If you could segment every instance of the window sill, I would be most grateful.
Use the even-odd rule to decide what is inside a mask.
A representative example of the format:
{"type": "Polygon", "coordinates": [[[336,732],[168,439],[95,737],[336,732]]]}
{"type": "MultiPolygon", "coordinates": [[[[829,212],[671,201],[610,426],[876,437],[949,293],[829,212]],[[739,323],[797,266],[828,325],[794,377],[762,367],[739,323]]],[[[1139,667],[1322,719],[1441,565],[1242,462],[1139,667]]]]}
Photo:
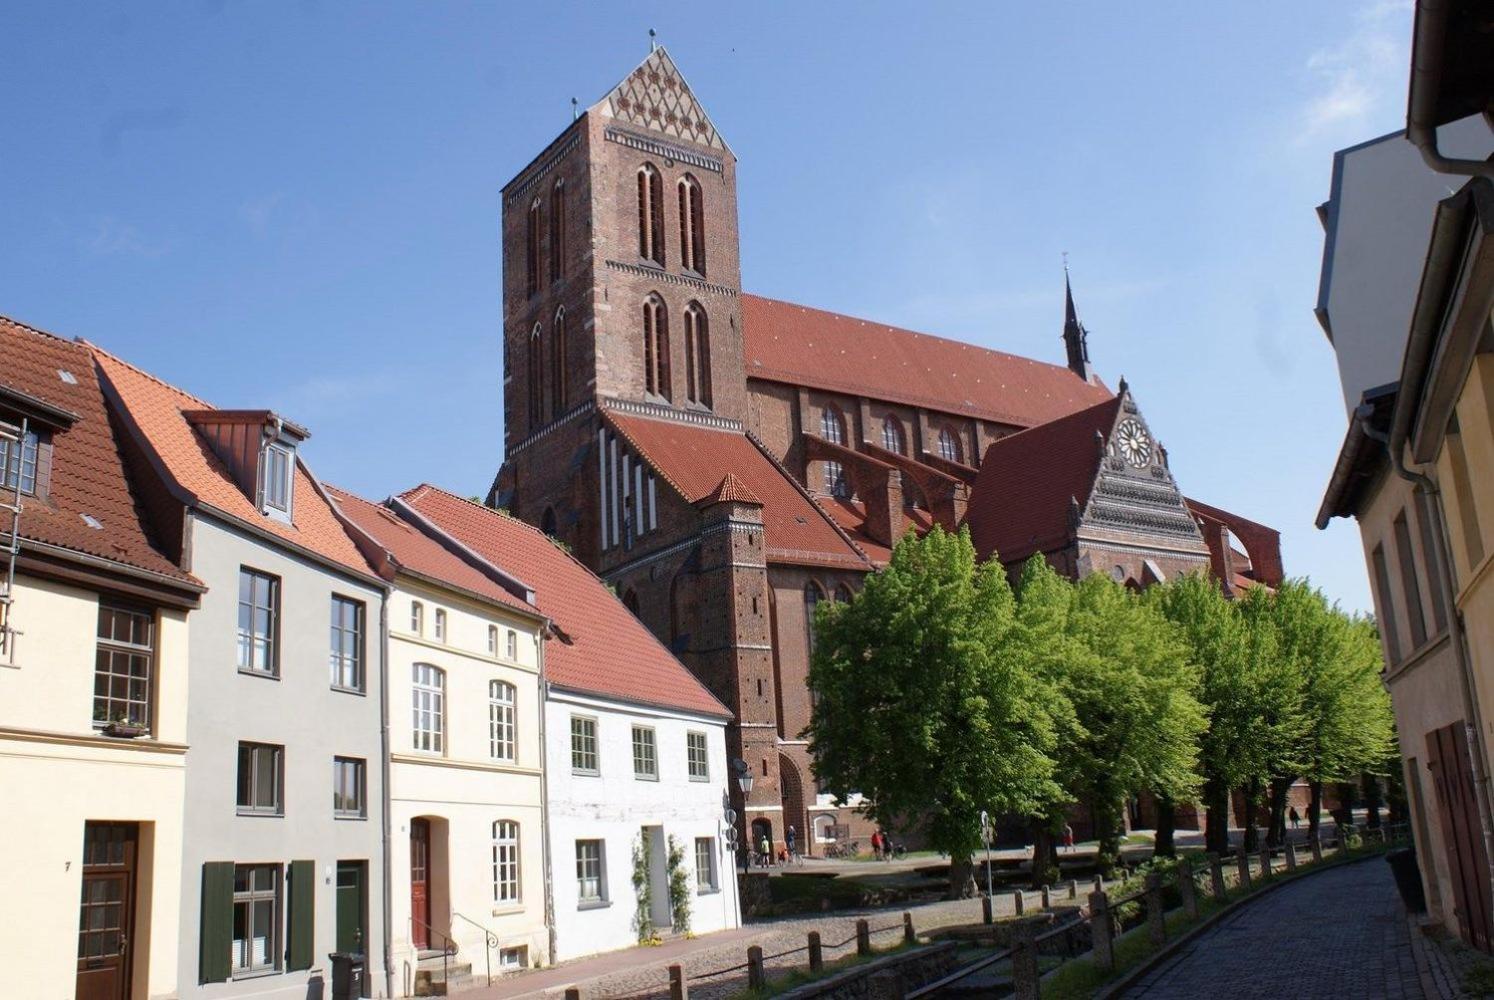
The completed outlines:
{"type": "Polygon", "coordinates": [[[255,670],[242,667],[238,667],[237,671],[239,675],[277,681],[280,679],[278,672],[271,672],[255,670]]]}
{"type": "Polygon", "coordinates": [[[594,910],[609,908],[612,904],[610,900],[599,900],[581,901],[578,905],[577,909],[581,911],[594,910]]]}
{"type": "Polygon", "coordinates": [[[696,895],[699,896],[706,896],[718,894],[721,892],[719,885],[718,887],[702,888],[697,890],[696,895]]]}
{"type": "Polygon", "coordinates": [[[600,777],[600,773],[599,770],[593,770],[575,769],[573,768],[571,773],[575,776],[586,777],[600,777]]]}
{"type": "Polygon", "coordinates": [[[635,772],[634,776],[635,780],[653,782],[657,783],[660,780],[657,774],[650,775],[637,773],[635,772]]]}
{"type": "Polygon", "coordinates": [[[691,775],[688,780],[695,783],[709,783],[711,779],[709,775],[697,776],[691,775]]]}
{"type": "Polygon", "coordinates": [[[651,258],[639,256],[638,261],[638,266],[662,273],[666,270],[664,265],[651,258]]]}
{"type": "Polygon", "coordinates": [[[283,818],[284,814],[283,810],[276,811],[254,810],[241,809],[236,809],[236,816],[248,818],[283,818]]]}
{"type": "Polygon", "coordinates": [[[492,917],[498,917],[521,914],[527,912],[527,908],[520,902],[494,907],[491,911],[492,917]]]}
{"type": "Polygon", "coordinates": [[[339,813],[334,813],[334,820],[341,821],[367,821],[367,814],[339,813]]]}
{"type": "Polygon", "coordinates": [[[358,696],[361,697],[366,697],[366,689],[358,687],[347,687],[334,684],[330,686],[330,690],[334,692],[358,696]]]}
{"type": "Polygon", "coordinates": [[[239,972],[231,974],[230,981],[239,981],[259,979],[271,976],[280,975],[282,970],[277,968],[273,969],[269,969],[239,972]]]}

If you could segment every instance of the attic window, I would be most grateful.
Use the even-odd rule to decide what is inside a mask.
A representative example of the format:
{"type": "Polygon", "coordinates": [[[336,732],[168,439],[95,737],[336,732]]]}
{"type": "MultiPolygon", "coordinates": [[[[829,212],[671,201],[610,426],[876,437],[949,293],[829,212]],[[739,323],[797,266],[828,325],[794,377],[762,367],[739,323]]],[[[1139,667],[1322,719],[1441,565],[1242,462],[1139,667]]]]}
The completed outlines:
{"type": "Polygon", "coordinates": [[[290,451],[281,445],[270,445],[266,447],[263,481],[264,502],[267,509],[278,511],[289,515],[291,506],[291,478],[292,460],[290,451]]]}
{"type": "Polygon", "coordinates": [[[19,490],[23,494],[34,495],[37,491],[40,439],[37,433],[28,429],[22,434],[18,428],[8,428],[0,423],[0,487],[7,491],[19,490]]]}

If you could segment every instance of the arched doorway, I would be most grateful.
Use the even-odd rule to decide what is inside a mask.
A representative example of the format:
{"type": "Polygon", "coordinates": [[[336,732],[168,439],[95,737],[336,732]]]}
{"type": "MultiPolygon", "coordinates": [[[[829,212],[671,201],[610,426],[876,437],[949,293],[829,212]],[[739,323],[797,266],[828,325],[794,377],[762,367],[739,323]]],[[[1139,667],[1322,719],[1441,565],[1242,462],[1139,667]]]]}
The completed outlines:
{"type": "Polygon", "coordinates": [[[761,851],[762,841],[766,838],[771,849],[775,843],[771,821],[765,818],[753,819],[751,826],[752,835],[750,849],[752,856],[757,857],[761,851]]]}
{"type": "Polygon", "coordinates": [[[797,849],[808,853],[812,845],[806,834],[808,827],[807,812],[805,806],[803,782],[799,767],[789,755],[780,753],[780,776],[781,802],[785,832],[790,825],[795,829],[797,849]]]}

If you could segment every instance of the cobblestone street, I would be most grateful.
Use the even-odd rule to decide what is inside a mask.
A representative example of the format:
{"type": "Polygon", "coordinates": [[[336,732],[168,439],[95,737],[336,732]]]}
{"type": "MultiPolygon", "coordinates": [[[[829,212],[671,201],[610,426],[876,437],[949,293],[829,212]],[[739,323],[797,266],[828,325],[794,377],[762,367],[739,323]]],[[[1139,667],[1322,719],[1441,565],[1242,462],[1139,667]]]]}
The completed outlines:
{"type": "Polygon", "coordinates": [[[1308,877],[1248,905],[1221,921],[1123,995],[1129,1000],[1191,1000],[1217,992],[1235,1000],[1262,998],[1369,998],[1389,1000],[1422,1000],[1424,995],[1418,975],[1407,924],[1389,868],[1381,859],[1371,860],[1308,877]]]}

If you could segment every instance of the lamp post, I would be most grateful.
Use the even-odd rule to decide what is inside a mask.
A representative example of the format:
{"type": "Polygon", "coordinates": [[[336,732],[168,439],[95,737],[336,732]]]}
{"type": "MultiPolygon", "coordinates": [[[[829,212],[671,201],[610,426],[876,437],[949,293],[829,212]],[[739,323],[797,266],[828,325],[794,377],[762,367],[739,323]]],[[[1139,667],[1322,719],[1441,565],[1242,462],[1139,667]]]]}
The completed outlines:
{"type": "Polygon", "coordinates": [[[742,794],[743,800],[743,819],[742,838],[745,845],[743,856],[743,874],[747,872],[751,855],[751,843],[749,827],[746,821],[747,797],[750,793],[753,786],[754,780],[750,767],[743,758],[732,758],[731,767],[735,774],[738,787],[742,794]]]}
{"type": "Polygon", "coordinates": [[[993,898],[992,893],[991,849],[992,833],[990,818],[987,811],[982,810],[980,819],[982,839],[985,845],[986,865],[987,898],[993,898]]]}

